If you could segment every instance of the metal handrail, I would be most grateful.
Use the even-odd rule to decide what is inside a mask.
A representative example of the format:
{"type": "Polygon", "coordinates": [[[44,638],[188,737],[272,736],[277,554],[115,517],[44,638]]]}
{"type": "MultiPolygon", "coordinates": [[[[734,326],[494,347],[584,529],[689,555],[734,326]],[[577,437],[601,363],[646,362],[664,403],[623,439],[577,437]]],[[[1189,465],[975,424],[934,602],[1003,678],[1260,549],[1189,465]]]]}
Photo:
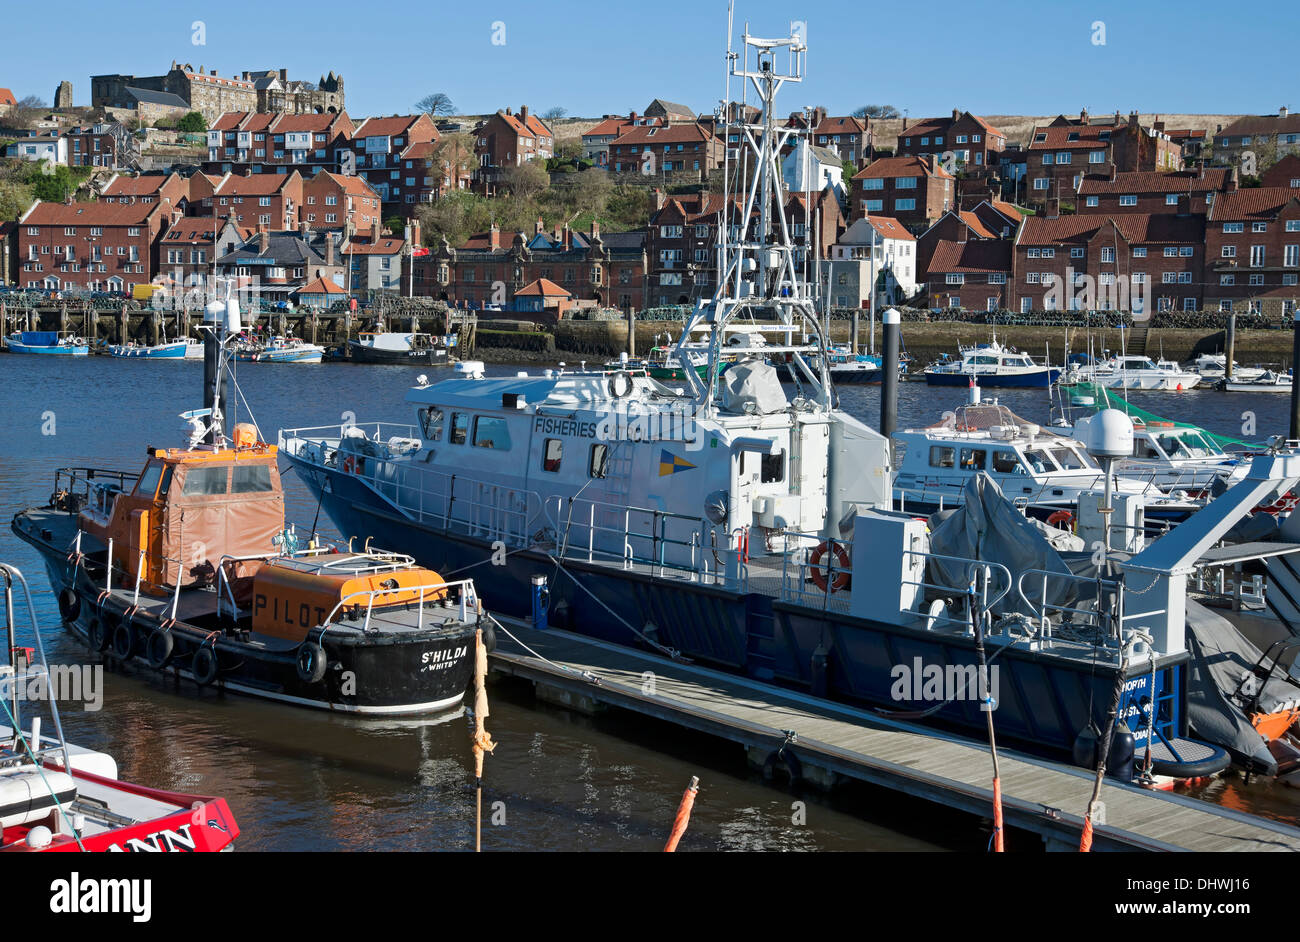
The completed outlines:
{"type": "Polygon", "coordinates": [[[449,582],[423,583],[417,586],[401,586],[357,591],[341,598],[317,627],[324,629],[333,623],[336,616],[347,604],[350,600],[363,597],[367,599],[367,609],[362,631],[369,631],[375,598],[387,595],[420,591],[418,628],[422,629],[426,591],[435,593],[435,602],[444,597],[454,589],[461,589],[459,604],[459,616],[463,622],[469,619],[468,598],[477,599],[472,578],[449,582]]]}

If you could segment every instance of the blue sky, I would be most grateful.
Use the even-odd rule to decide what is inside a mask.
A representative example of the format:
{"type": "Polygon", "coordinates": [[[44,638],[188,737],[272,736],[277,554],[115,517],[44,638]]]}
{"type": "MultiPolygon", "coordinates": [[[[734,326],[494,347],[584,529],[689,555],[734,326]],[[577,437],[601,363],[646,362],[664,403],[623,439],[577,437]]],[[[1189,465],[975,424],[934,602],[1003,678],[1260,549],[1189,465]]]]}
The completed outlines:
{"type": "MultiPolygon", "coordinates": [[[[444,90],[463,112],[480,113],[525,103],[538,112],[558,105],[577,117],[641,109],[656,96],[711,112],[721,94],[727,0],[607,0],[603,3],[506,0],[407,3],[309,2],[135,0],[121,6],[70,0],[56,7],[0,0],[0,19],[8,40],[0,71],[0,85],[50,101],[59,80],[72,80],[76,104],[89,104],[89,75],[110,72],[161,74],[174,58],[229,74],[248,69],[287,67],[291,77],[314,80],[331,68],[344,75],[350,115],[407,112],[424,93],[444,90]],[[203,21],[207,45],[193,45],[191,23],[203,21]],[[496,22],[504,23],[504,45],[492,43],[496,22]]],[[[807,82],[784,92],[777,101],[784,112],[819,103],[840,114],[866,103],[890,103],[914,117],[945,113],[955,107],[987,114],[1040,114],[1139,110],[1160,113],[1272,113],[1280,106],[1300,107],[1295,78],[1297,21],[1294,3],[1128,2],[928,0],[918,4],[812,0],[743,0],[737,3],[737,31],[747,19],[755,35],[785,35],[792,20],[806,21],[810,50],[807,82]],[[1104,23],[1105,45],[1093,44],[1097,21],[1104,23]]]]}

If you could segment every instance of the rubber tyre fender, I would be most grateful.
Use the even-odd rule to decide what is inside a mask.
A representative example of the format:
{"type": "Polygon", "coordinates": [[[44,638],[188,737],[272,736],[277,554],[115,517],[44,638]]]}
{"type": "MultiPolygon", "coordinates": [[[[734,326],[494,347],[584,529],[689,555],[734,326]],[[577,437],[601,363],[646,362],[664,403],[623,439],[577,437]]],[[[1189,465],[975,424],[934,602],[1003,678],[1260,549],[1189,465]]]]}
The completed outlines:
{"type": "Polygon", "coordinates": [[[162,670],[168,665],[172,658],[174,647],[174,640],[170,631],[160,628],[155,628],[148,637],[145,648],[146,659],[150,667],[156,670],[162,670]]]}
{"type": "Polygon", "coordinates": [[[305,641],[299,646],[295,659],[296,668],[298,677],[304,684],[317,684],[324,678],[327,667],[326,654],[320,645],[311,641],[305,641]]]}
{"type": "Polygon", "coordinates": [[[123,618],[113,630],[111,641],[111,654],[119,660],[124,662],[130,660],[135,651],[136,645],[136,638],[131,619],[123,618]]]}
{"type": "Polygon", "coordinates": [[[58,594],[58,606],[61,617],[65,623],[74,623],[81,613],[81,598],[72,588],[66,587],[58,594]]]}
{"type": "Polygon", "coordinates": [[[92,616],[89,620],[87,627],[87,644],[94,651],[102,653],[108,649],[111,638],[106,622],[97,616],[92,616]]]}
{"type": "Polygon", "coordinates": [[[191,672],[196,682],[201,686],[209,686],[216,680],[219,670],[218,658],[213,647],[205,644],[196,649],[191,659],[191,672]]]}
{"type": "Polygon", "coordinates": [[[482,638],[485,649],[488,653],[492,653],[497,648],[497,635],[495,627],[490,624],[482,628],[482,638]]]}
{"type": "Polygon", "coordinates": [[[792,786],[798,784],[802,779],[802,770],[800,761],[791,748],[787,747],[782,750],[770,753],[765,760],[763,766],[763,778],[767,781],[774,780],[777,768],[784,767],[788,775],[789,781],[792,786]]]}

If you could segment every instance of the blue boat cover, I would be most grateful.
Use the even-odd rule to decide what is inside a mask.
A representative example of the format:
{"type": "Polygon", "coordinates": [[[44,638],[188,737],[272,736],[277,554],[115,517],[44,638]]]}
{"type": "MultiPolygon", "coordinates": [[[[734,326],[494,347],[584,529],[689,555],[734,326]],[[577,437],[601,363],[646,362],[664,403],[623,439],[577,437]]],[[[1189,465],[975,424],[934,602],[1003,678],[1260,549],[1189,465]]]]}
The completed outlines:
{"type": "Polygon", "coordinates": [[[21,331],[21,343],[27,346],[53,346],[57,344],[58,336],[57,332],[51,331],[21,331]]]}

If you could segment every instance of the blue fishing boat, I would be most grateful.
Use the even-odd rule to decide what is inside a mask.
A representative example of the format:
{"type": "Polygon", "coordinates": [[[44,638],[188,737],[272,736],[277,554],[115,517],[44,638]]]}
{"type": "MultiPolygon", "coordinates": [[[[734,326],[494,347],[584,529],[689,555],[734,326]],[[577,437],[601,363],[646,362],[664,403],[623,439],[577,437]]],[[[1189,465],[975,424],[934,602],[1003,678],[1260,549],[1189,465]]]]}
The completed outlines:
{"type": "Polygon", "coordinates": [[[960,359],[955,359],[946,355],[923,371],[927,384],[945,386],[968,386],[973,378],[984,388],[1048,388],[1060,377],[1061,370],[1048,365],[1035,363],[1027,354],[1004,348],[994,339],[991,343],[959,348],[960,359]]]}
{"type": "Polygon", "coordinates": [[[120,358],[153,359],[169,359],[182,360],[186,358],[189,343],[183,340],[151,345],[130,343],[126,344],[110,345],[107,350],[111,356],[120,358]]]}
{"type": "Polygon", "coordinates": [[[9,335],[8,348],[10,352],[20,354],[87,356],[89,352],[88,341],[65,332],[47,331],[19,331],[9,335]]]}

